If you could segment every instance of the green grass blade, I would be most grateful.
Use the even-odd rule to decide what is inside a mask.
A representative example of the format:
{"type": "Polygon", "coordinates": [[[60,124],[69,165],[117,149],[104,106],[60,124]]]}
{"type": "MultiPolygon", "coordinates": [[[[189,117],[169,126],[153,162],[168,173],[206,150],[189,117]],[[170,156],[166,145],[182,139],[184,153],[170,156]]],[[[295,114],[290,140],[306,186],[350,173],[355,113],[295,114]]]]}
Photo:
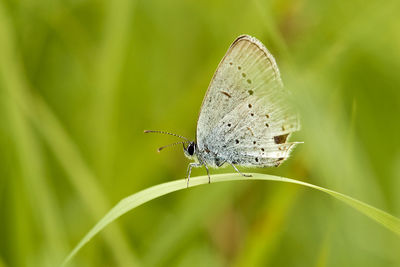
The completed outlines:
{"type": "MultiPolygon", "coordinates": [[[[213,175],[212,179],[213,183],[227,181],[257,180],[276,181],[297,184],[319,190],[328,194],[344,202],[374,220],[378,222],[383,226],[394,232],[400,236],[400,219],[397,218],[385,212],[360,201],[335,191],[304,182],[282,177],[263,174],[252,173],[253,177],[249,178],[230,173],[228,174],[213,175]]],[[[154,186],[141,191],[123,199],[106,214],[83,238],[71,252],[64,261],[63,265],[67,264],[72,258],[88,241],[109,224],[125,213],[149,201],[164,195],[186,188],[186,181],[183,179],[165,183],[154,186]]],[[[201,177],[191,178],[189,187],[192,187],[208,183],[208,176],[199,176],[201,177]]]]}

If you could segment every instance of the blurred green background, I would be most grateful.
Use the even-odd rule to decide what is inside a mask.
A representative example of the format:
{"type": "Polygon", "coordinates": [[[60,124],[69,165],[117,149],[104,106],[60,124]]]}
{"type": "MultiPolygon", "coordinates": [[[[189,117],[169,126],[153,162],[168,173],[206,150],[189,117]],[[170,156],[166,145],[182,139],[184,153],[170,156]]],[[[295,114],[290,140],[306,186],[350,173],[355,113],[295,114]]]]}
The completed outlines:
{"type": "MultiPolygon", "coordinates": [[[[278,168],[251,170],[294,178],[330,188],[357,198],[400,217],[400,4],[399,0],[377,1],[320,1],[316,0],[254,1],[225,0],[221,1],[147,0],[68,0],[64,1],[36,0],[0,0],[0,266],[56,266],[99,219],[120,199],[150,186],[184,177],[188,162],[180,147],[157,153],[156,148],[177,139],[168,136],[143,134],[144,129],[166,130],[194,138],[197,118],[201,102],[214,71],[230,44],[239,35],[245,33],[255,36],[265,44],[276,58],[285,84],[294,95],[302,118],[302,130],[291,139],[306,142],[296,148],[291,158],[278,168]]],[[[233,182],[203,186],[171,194],[145,204],[124,216],[111,225],[78,253],[70,266],[400,266],[400,239],[396,235],[352,209],[322,193],[292,185],[269,182],[233,182]]],[[[205,175],[204,169],[196,169],[192,175],[205,175]]],[[[234,171],[228,168],[211,173],[234,171]]]]}

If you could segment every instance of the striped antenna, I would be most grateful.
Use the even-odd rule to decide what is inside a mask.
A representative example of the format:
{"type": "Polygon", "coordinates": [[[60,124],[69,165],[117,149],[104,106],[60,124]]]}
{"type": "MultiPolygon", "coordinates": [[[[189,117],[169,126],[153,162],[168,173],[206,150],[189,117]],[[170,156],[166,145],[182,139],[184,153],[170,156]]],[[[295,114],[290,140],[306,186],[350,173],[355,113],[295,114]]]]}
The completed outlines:
{"type": "Polygon", "coordinates": [[[182,142],[178,142],[166,145],[159,148],[158,149],[157,151],[159,152],[165,148],[170,147],[175,145],[188,143],[188,141],[180,141],[182,142]]]}
{"type": "Polygon", "coordinates": [[[152,130],[145,130],[144,133],[155,133],[166,134],[178,137],[187,141],[187,142],[191,142],[190,140],[182,136],[175,134],[164,131],[152,130]]]}

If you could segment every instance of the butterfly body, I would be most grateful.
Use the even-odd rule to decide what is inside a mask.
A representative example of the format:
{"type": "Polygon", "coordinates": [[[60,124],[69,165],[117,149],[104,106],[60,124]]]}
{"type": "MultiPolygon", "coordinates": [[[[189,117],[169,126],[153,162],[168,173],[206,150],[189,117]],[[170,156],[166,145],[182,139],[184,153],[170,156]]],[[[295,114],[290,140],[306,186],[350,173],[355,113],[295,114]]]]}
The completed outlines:
{"type": "Polygon", "coordinates": [[[260,41],[248,35],[242,35],[235,40],[220,63],[212,79],[202,105],[197,126],[197,151],[199,159],[210,166],[220,166],[225,162],[250,167],[278,166],[288,156],[295,143],[286,143],[290,133],[298,130],[300,126],[297,114],[287,102],[288,93],[283,87],[278,68],[273,57],[260,41]]]}
{"type": "Polygon", "coordinates": [[[190,142],[186,147],[184,142],[185,155],[196,161],[189,164],[187,177],[190,177],[191,168],[204,166],[209,174],[207,166],[218,167],[228,164],[240,172],[234,165],[250,167],[264,167],[279,166],[284,160],[288,158],[291,151],[298,142],[288,142],[291,133],[300,130],[300,125],[298,116],[289,103],[289,93],[283,86],[275,60],[262,43],[255,38],[247,35],[241,35],[232,44],[217,68],[202,103],[197,124],[196,141],[190,142]]]}

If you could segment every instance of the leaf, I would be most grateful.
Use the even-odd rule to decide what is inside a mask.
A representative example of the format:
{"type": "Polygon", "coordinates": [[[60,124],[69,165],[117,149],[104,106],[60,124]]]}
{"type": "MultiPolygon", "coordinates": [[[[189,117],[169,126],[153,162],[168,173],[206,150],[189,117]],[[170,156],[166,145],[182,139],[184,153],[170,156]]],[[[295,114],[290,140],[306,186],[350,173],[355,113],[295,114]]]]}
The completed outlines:
{"type": "MultiPolygon", "coordinates": [[[[276,176],[263,174],[253,173],[251,178],[241,176],[235,173],[226,174],[213,175],[211,183],[229,181],[252,181],[256,180],[277,181],[301,185],[322,191],[340,200],[364,214],[400,236],[400,219],[395,217],[390,214],[351,197],[335,191],[297,180],[276,176]]],[[[63,262],[63,266],[67,264],[81,248],[110,223],[129,211],[149,201],[164,195],[186,188],[187,186],[186,180],[182,179],[161,184],[148,188],[123,199],[106,214],[82,239],[70,253],[63,262]]],[[[202,176],[190,179],[189,187],[192,187],[208,183],[208,176],[202,176]]]]}

